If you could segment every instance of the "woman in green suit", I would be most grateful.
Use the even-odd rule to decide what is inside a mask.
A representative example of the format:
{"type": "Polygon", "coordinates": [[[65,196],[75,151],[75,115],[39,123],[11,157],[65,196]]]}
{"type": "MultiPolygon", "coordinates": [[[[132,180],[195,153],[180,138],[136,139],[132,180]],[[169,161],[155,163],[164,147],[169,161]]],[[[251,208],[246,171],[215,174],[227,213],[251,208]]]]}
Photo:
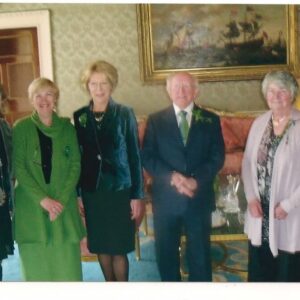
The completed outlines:
{"type": "Polygon", "coordinates": [[[82,281],[82,275],[80,255],[80,241],[84,235],[84,228],[80,216],[76,196],[76,186],[80,171],[80,155],[75,130],[68,119],[59,117],[55,112],[56,102],[59,96],[59,90],[53,82],[45,78],[37,78],[30,85],[28,91],[34,110],[32,115],[18,121],[13,128],[13,162],[16,179],[15,194],[15,214],[14,219],[15,239],[18,244],[23,275],[25,281],[82,281]]]}

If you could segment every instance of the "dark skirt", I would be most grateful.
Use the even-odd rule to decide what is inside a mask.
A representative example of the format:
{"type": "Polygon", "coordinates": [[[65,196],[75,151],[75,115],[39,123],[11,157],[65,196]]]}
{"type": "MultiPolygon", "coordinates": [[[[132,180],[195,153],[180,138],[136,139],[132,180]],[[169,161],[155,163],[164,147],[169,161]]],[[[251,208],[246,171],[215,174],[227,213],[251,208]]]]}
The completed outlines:
{"type": "Polygon", "coordinates": [[[118,191],[112,191],[101,188],[98,191],[92,192],[83,191],[82,195],[85,212],[87,232],[88,248],[91,253],[114,255],[124,255],[134,250],[135,244],[135,222],[131,218],[130,196],[129,189],[118,191]]]}
{"type": "Polygon", "coordinates": [[[249,242],[249,252],[248,275],[248,281],[251,282],[300,282],[300,252],[292,253],[285,252],[279,250],[278,256],[274,258],[267,243],[263,243],[261,247],[253,246],[249,242]]]}
{"type": "Polygon", "coordinates": [[[13,254],[14,247],[12,235],[12,229],[11,220],[8,207],[8,203],[7,202],[2,206],[0,206],[0,261],[5,258],[7,258],[7,255],[12,254],[13,254]]]}

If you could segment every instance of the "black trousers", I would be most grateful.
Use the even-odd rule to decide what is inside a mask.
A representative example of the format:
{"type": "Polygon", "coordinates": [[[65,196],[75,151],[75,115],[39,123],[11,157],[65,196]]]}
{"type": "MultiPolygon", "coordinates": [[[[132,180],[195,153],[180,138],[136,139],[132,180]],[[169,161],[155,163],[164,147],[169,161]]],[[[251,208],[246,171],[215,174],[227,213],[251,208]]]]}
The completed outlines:
{"type": "Polygon", "coordinates": [[[279,250],[279,253],[277,257],[274,257],[271,252],[268,244],[264,243],[260,246],[254,246],[249,243],[248,280],[250,282],[300,282],[300,253],[289,253],[279,250]]]}
{"type": "Polygon", "coordinates": [[[161,210],[158,206],[154,206],[154,220],[155,238],[156,254],[160,275],[162,281],[181,281],[180,268],[180,257],[179,253],[180,239],[184,228],[187,241],[186,246],[186,255],[189,272],[189,281],[206,282],[212,282],[212,272],[210,246],[210,213],[202,214],[195,210],[189,209],[185,212],[181,213],[173,213],[165,209],[161,210]]]}

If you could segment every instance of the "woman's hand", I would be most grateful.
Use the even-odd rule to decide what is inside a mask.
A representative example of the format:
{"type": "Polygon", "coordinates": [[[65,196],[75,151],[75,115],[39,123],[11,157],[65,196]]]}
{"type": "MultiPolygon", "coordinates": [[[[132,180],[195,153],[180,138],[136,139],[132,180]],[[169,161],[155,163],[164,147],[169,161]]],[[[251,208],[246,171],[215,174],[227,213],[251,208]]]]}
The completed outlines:
{"type": "Polygon", "coordinates": [[[85,213],[82,199],[81,197],[77,197],[78,203],[78,205],[80,216],[84,218],[85,217],[85,213]]]}
{"type": "Polygon", "coordinates": [[[58,201],[50,198],[51,197],[47,197],[43,199],[42,199],[40,203],[40,204],[49,214],[50,221],[52,221],[56,220],[56,219],[63,210],[64,208],[62,204],[58,201]]]}
{"type": "Polygon", "coordinates": [[[137,199],[132,199],[130,203],[131,209],[131,219],[134,220],[135,220],[136,226],[139,227],[142,221],[145,211],[145,201],[144,201],[137,199]]]}
{"type": "Polygon", "coordinates": [[[286,218],[288,214],[280,205],[280,203],[277,203],[276,207],[275,205],[275,210],[274,215],[276,219],[281,220],[285,219],[286,218]]]}
{"type": "Polygon", "coordinates": [[[255,199],[248,202],[248,208],[252,217],[257,218],[262,218],[263,214],[261,204],[259,200],[255,199]]]}

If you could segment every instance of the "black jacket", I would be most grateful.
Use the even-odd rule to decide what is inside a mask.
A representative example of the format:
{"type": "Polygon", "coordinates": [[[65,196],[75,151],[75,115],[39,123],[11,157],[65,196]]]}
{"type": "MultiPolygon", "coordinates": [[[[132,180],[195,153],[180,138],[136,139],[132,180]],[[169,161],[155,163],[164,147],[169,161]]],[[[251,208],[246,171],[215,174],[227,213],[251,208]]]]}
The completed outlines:
{"type": "Polygon", "coordinates": [[[183,144],[180,132],[178,126],[175,113],[173,106],[153,114],[149,116],[143,144],[142,157],[144,167],[153,178],[153,202],[165,203],[165,207],[168,211],[175,210],[182,210],[183,206],[193,205],[193,209],[199,209],[203,212],[211,213],[215,208],[213,185],[215,176],[222,167],[224,162],[224,144],[219,117],[212,113],[202,109],[195,105],[193,109],[193,115],[186,145],[183,144]],[[193,198],[193,201],[187,201],[185,196],[178,193],[174,187],[170,185],[171,176],[174,170],[189,177],[195,178],[198,184],[198,188],[193,198]]]}
{"type": "Polygon", "coordinates": [[[97,125],[91,109],[91,104],[80,109],[74,113],[74,121],[82,156],[81,165],[80,188],[86,191],[95,191],[100,185],[104,185],[108,189],[116,191],[128,188],[131,188],[131,199],[139,199],[143,198],[143,185],[142,170],[138,140],[137,123],[132,109],[116,103],[111,98],[101,124],[101,128],[97,130],[97,125]]]}

